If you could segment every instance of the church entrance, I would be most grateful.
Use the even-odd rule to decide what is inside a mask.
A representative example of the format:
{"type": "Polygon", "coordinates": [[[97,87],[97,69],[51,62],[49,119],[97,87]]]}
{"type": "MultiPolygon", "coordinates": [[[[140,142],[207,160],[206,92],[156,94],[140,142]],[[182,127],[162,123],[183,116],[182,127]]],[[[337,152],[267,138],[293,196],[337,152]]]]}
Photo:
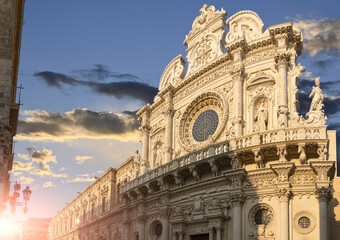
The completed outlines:
{"type": "Polygon", "coordinates": [[[202,234],[198,235],[191,235],[190,238],[192,240],[209,240],[209,234],[202,234]]]}

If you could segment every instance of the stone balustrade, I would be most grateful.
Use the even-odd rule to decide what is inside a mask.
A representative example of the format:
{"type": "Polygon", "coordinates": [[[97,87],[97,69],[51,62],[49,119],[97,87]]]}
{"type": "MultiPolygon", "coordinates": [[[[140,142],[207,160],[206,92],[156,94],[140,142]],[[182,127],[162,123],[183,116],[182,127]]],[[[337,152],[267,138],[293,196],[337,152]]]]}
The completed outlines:
{"type": "Polygon", "coordinates": [[[235,152],[241,151],[245,148],[254,147],[269,144],[267,145],[283,142],[286,144],[290,144],[294,141],[308,140],[327,139],[326,130],[326,126],[318,126],[314,127],[297,127],[264,131],[257,132],[223,141],[198,150],[194,151],[187,155],[177,158],[154,169],[150,170],[146,173],[128,182],[120,187],[120,192],[121,194],[142,184],[144,184],[165,174],[168,174],[174,171],[190,165],[196,162],[209,159],[222,154],[235,154],[235,152]]]}

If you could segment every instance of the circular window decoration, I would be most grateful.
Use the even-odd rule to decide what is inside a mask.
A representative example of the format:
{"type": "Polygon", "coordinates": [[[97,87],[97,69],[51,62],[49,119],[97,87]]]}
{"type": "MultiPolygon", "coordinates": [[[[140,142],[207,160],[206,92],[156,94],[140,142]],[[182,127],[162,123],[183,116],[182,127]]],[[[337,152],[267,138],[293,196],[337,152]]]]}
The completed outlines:
{"type": "Polygon", "coordinates": [[[193,127],[192,131],[193,137],[197,142],[202,142],[206,140],[215,133],[216,130],[218,125],[218,115],[215,111],[210,109],[205,111],[198,116],[195,121],[193,127]]]}
{"type": "Polygon", "coordinates": [[[272,220],[272,214],[270,210],[266,209],[260,209],[260,210],[256,212],[254,217],[254,221],[256,225],[269,225],[269,224],[272,220]]]}
{"type": "Polygon", "coordinates": [[[298,212],[294,217],[294,230],[299,233],[302,234],[306,234],[310,233],[314,229],[316,225],[316,221],[313,215],[310,213],[306,211],[300,211],[302,212],[298,212]]]}
{"type": "Polygon", "coordinates": [[[162,226],[159,222],[155,227],[155,234],[158,238],[159,237],[162,235],[162,229],[163,231],[162,226]]]}
{"type": "Polygon", "coordinates": [[[264,225],[267,226],[271,225],[274,220],[273,210],[266,204],[262,204],[262,203],[255,206],[250,210],[249,215],[249,220],[251,224],[254,228],[258,228],[260,225],[264,225]]]}
{"type": "Polygon", "coordinates": [[[163,227],[160,221],[157,220],[153,222],[150,226],[149,235],[150,233],[151,239],[160,239],[161,235],[162,237],[163,227]]]}
{"type": "Polygon", "coordinates": [[[180,145],[185,151],[189,152],[194,149],[198,149],[206,146],[214,142],[220,136],[223,131],[225,126],[228,119],[228,105],[226,101],[219,93],[215,92],[207,92],[200,95],[190,103],[183,113],[180,119],[179,126],[178,136],[180,145]]]}
{"type": "Polygon", "coordinates": [[[310,225],[310,220],[309,218],[304,216],[305,217],[301,217],[298,221],[298,223],[299,227],[304,228],[308,228],[310,225]]]}

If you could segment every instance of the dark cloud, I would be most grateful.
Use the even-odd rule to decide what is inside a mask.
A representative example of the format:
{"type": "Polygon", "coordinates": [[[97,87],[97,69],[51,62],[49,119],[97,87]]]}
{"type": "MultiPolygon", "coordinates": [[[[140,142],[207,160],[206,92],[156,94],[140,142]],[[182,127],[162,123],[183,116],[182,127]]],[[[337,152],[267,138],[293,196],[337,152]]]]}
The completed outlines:
{"type": "MultiPolygon", "coordinates": [[[[33,140],[50,139],[61,140],[79,138],[116,138],[125,134],[133,133],[139,126],[139,124],[135,117],[132,117],[132,111],[129,116],[128,112],[121,114],[109,112],[97,112],[86,109],[79,109],[77,108],[70,112],[62,113],[51,113],[44,111],[28,111],[24,112],[23,116],[30,116],[25,120],[19,121],[18,132],[18,138],[29,139],[33,140]],[[41,128],[37,127],[40,125],[44,127],[41,128]]],[[[42,157],[42,153],[35,152],[36,158],[42,157]]],[[[33,152],[31,155],[33,160],[33,152]]]]}
{"type": "Polygon", "coordinates": [[[62,84],[65,84],[73,86],[78,85],[83,83],[73,78],[60,73],[57,73],[49,71],[41,71],[43,72],[38,72],[32,75],[34,76],[38,79],[44,80],[47,85],[51,87],[56,87],[60,89],[62,88],[62,84]]]}
{"type": "Polygon", "coordinates": [[[103,94],[114,97],[118,99],[121,99],[127,96],[144,101],[149,102],[147,103],[152,103],[154,98],[156,95],[158,91],[158,89],[152,86],[150,86],[144,83],[138,82],[127,81],[126,82],[122,82],[100,83],[91,82],[87,83],[92,87],[92,90],[98,93],[103,94]]]}
{"type": "Polygon", "coordinates": [[[302,30],[304,38],[304,52],[311,55],[315,55],[319,53],[326,53],[329,55],[333,55],[340,56],[340,19],[333,19],[325,18],[323,19],[315,19],[299,20],[294,23],[296,25],[302,30]]]}
{"type": "Polygon", "coordinates": [[[94,68],[90,69],[80,70],[74,70],[73,72],[80,75],[81,77],[86,79],[90,81],[96,81],[94,80],[103,81],[113,79],[136,80],[140,79],[138,77],[132,74],[122,74],[114,72],[111,72],[108,67],[102,64],[96,64],[95,63],[94,68]]]}
{"type": "MultiPolygon", "coordinates": [[[[56,87],[61,89],[63,85],[78,86],[86,86],[91,88],[94,92],[99,94],[103,94],[114,97],[120,99],[127,97],[140,100],[146,102],[152,103],[154,98],[158,91],[158,89],[145,83],[133,81],[119,81],[115,82],[103,83],[92,81],[84,81],[78,80],[72,77],[59,73],[47,71],[42,72],[38,72],[33,75],[38,79],[44,81],[48,86],[52,87],[56,87]]],[[[99,75],[100,78],[106,78],[109,73],[111,78],[138,79],[134,75],[128,74],[117,74],[109,72],[102,68],[97,68],[97,72],[95,71],[96,69],[88,70],[81,74],[89,77],[95,74],[99,75]]]]}
{"type": "Polygon", "coordinates": [[[136,112],[137,114],[138,110],[134,111],[123,111],[122,113],[129,117],[133,118],[137,118],[136,112]]]}
{"type": "Polygon", "coordinates": [[[327,59],[323,60],[319,60],[313,61],[312,65],[316,67],[323,69],[321,70],[326,70],[327,67],[334,63],[334,60],[332,59],[327,59]]]}

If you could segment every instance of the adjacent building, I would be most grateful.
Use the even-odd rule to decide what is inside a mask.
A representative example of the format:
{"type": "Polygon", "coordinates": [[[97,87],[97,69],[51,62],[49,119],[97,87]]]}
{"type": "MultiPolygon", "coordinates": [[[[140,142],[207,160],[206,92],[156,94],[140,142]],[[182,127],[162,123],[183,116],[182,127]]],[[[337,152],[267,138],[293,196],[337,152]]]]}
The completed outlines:
{"type": "Polygon", "coordinates": [[[21,229],[21,236],[20,240],[48,240],[48,228],[51,218],[31,218],[22,222],[21,229]]]}
{"type": "Polygon", "coordinates": [[[9,198],[9,190],[10,186],[9,179],[9,172],[12,168],[13,164],[13,136],[16,134],[20,104],[16,102],[17,86],[17,82],[19,63],[21,41],[21,37],[23,21],[24,6],[25,0],[0,0],[0,215],[1,215],[9,198]]]}
{"type": "Polygon", "coordinates": [[[302,53],[303,37],[299,29],[290,22],[265,28],[259,16],[253,11],[241,11],[226,19],[226,10],[216,10],[214,6],[204,5],[184,41],[187,48],[186,60],[182,55],[175,57],[164,70],[159,83],[159,91],[152,104],[145,105],[137,112],[141,127],[143,149],[141,155],[137,152],[117,169],[110,169],[86,189],[51,220],[50,227],[51,239],[66,240],[72,239],[83,240],[144,240],[148,239],[181,240],[271,240],[336,239],[333,233],[339,221],[332,213],[338,208],[337,199],[332,199],[336,157],[336,132],[327,130],[326,119],[323,109],[323,95],[320,85],[320,78],[316,78],[312,92],[310,110],[305,117],[298,113],[299,105],[297,84],[305,68],[298,63],[297,58],[302,53]]]}

